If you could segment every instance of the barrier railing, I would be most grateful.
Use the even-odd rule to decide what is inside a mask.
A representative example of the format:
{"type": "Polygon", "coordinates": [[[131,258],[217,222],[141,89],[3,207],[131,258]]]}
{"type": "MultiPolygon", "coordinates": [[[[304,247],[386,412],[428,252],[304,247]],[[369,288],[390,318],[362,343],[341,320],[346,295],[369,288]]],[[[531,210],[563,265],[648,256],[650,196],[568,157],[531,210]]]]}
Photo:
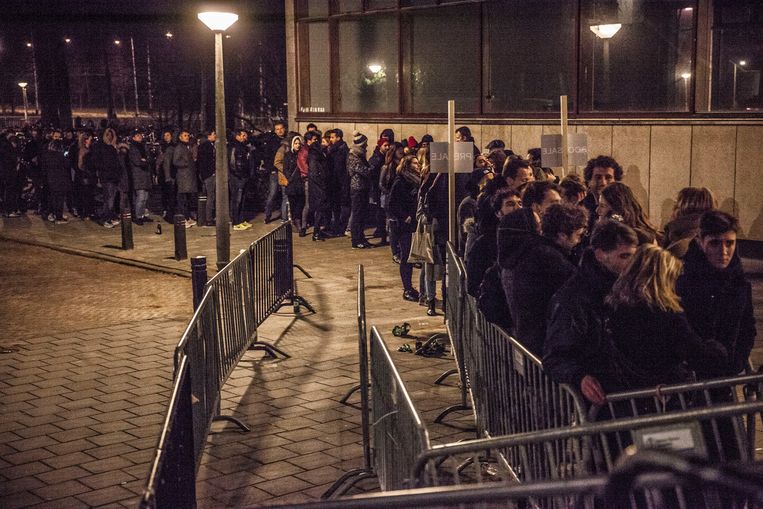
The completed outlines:
{"type": "MultiPolygon", "coordinates": [[[[258,340],[257,328],[270,315],[289,301],[297,313],[301,304],[314,313],[313,307],[297,294],[293,274],[293,253],[290,224],[284,224],[257,241],[235,258],[206,283],[203,296],[174,353],[174,369],[175,387],[141,504],[143,508],[166,507],[185,507],[172,499],[175,489],[171,476],[180,477],[193,485],[212,422],[225,419],[236,424],[244,431],[250,431],[246,425],[232,416],[221,415],[220,408],[221,389],[247,350],[251,348],[264,349],[269,356],[288,355],[274,345],[258,340]],[[176,409],[189,409],[189,419],[177,417],[176,409]],[[188,433],[191,437],[190,443],[177,444],[175,437],[186,439],[188,433]],[[173,467],[182,470],[181,474],[173,473],[173,467]],[[171,469],[162,465],[174,465],[171,469]]],[[[188,500],[188,507],[195,507],[194,491],[188,491],[182,500],[188,500]]]]}
{"type": "Polygon", "coordinates": [[[371,427],[373,435],[374,469],[383,491],[407,488],[410,481],[409,476],[419,455],[430,447],[428,433],[413,403],[402,379],[396,368],[383,339],[376,327],[372,327],[370,342],[372,413],[371,427]]]}
{"type": "Polygon", "coordinates": [[[460,402],[443,410],[435,419],[434,423],[440,423],[448,414],[458,411],[474,410],[468,395],[469,380],[465,364],[464,353],[464,342],[469,340],[463,336],[471,331],[463,326],[467,323],[465,319],[466,271],[463,263],[456,253],[454,246],[449,241],[447,245],[446,272],[447,281],[446,302],[446,328],[451,345],[451,349],[456,365],[455,369],[448,370],[435,380],[435,384],[440,384],[448,377],[453,374],[459,374],[460,402]]]}

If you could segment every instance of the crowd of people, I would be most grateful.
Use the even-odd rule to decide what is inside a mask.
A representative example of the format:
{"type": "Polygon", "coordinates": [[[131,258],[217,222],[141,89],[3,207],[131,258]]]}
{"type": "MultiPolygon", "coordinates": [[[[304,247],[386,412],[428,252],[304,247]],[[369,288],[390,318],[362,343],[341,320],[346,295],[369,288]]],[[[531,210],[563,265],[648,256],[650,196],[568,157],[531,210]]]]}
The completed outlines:
{"type": "MultiPolygon", "coordinates": [[[[589,401],[601,404],[608,392],[687,380],[691,375],[703,378],[737,374],[745,368],[756,334],[750,283],[746,280],[736,248],[738,220],[718,208],[710,190],[687,187],[679,192],[671,221],[661,230],[653,224],[630,187],[622,182],[624,171],[614,158],[599,155],[588,162],[581,176],[573,173],[561,179],[541,164],[540,148],[523,155],[516,154],[500,140],[492,140],[483,151],[474,146],[474,172],[456,175],[458,253],[465,261],[468,290],[487,319],[503,327],[542,361],[552,379],[579,387],[589,401]]],[[[427,315],[437,315],[437,291],[445,295],[445,266],[449,216],[447,175],[430,171],[429,135],[397,139],[392,129],[384,129],[376,141],[355,130],[348,138],[339,127],[322,133],[311,123],[303,134],[289,131],[284,122],[276,122],[272,130],[255,136],[242,128],[229,133],[228,157],[231,227],[238,232],[252,227],[251,199],[261,199],[265,221],[291,221],[297,234],[317,242],[347,235],[352,249],[388,246],[399,269],[403,299],[427,306],[427,315]],[[411,247],[422,231],[429,236],[431,251],[425,260],[411,247]],[[414,285],[414,269],[419,268],[418,284],[414,285]]],[[[32,210],[59,224],[69,220],[63,211],[113,227],[120,211],[130,210],[135,224],[153,221],[147,205],[151,189],[161,189],[163,214],[168,220],[179,213],[189,228],[197,223],[197,194],[206,194],[205,224],[215,224],[216,132],[208,131],[194,138],[187,129],[161,131],[158,143],[144,142],[158,133],[134,130],[122,141],[112,127],[98,131],[33,130],[0,135],[0,194],[5,215],[11,219],[32,210]]],[[[455,132],[456,140],[475,142],[467,126],[455,132]]]]}

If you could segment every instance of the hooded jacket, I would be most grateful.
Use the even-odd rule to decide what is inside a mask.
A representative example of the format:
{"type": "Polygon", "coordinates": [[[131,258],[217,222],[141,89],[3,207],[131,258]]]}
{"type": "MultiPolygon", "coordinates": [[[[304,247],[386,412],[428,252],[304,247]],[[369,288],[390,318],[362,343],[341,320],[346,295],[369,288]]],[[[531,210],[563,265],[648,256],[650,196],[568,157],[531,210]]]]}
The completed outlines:
{"type": "Polygon", "coordinates": [[[329,175],[327,165],[327,159],[321,148],[320,143],[316,141],[308,147],[307,163],[308,169],[309,209],[314,212],[325,212],[328,206],[328,197],[329,175]]]}
{"type": "Polygon", "coordinates": [[[612,345],[604,331],[607,314],[604,302],[618,276],[605,268],[596,260],[593,250],[589,248],[584,251],[579,269],[573,275],[554,295],[549,306],[546,337],[543,347],[543,368],[555,382],[569,384],[578,389],[584,375],[592,375],[599,381],[606,392],[620,391],[623,387],[613,363],[612,345]]]}
{"type": "Polygon", "coordinates": [[[283,174],[287,181],[285,188],[287,196],[297,196],[304,195],[304,183],[302,178],[301,171],[298,165],[299,150],[295,151],[295,144],[297,140],[302,141],[301,135],[294,135],[289,142],[289,149],[284,153],[283,164],[283,174]]]}
{"type": "Polygon", "coordinates": [[[370,190],[371,186],[371,169],[365,155],[365,146],[353,145],[348,154],[347,163],[347,170],[350,180],[350,189],[351,193],[364,192],[370,190]]]}
{"type": "Polygon", "coordinates": [[[746,279],[739,255],[735,253],[729,266],[722,271],[711,265],[695,241],[691,243],[684,259],[684,271],[677,281],[676,290],[679,296],[687,318],[693,329],[705,340],[715,340],[724,345],[728,353],[728,362],[718,366],[696,366],[698,377],[705,378],[719,371],[724,376],[733,376],[744,370],[756,337],[755,319],[753,314],[751,284],[746,279]]]}
{"type": "Polygon", "coordinates": [[[502,220],[499,226],[499,247],[498,252],[501,269],[501,280],[512,320],[514,337],[536,355],[541,356],[546,333],[546,311],[553,295],[574,273],[575,268],[569,259],[569,254],[551,240],[541,236],[535,231],[513,228],[513,221],[527,224],[532,216],[531,210],[527,208],[516,211],[502,220]]]}
{"type": "Polygon", "coordinates": [[[328,172],[330,176],[329,190],[331,195],[335,196],[335,203],[343,205],[350,206],[350,188],[349,177],[347,169],[347,163],[349,150],[346,142],[343,140],[331,145],[328,149],[327,159],[328,161],[328,172]]]}
{"type": "Polygon", "coordinates": [[[94,156],[92,159],[93,164],[96,169],[96,173],[101,183],[110,183],[115,184],[120,182],[122,171],[122,167],[116,146],[117,140],[115,131],[108,127],[104,132],[101,142],[94,145],[94,156]]]}

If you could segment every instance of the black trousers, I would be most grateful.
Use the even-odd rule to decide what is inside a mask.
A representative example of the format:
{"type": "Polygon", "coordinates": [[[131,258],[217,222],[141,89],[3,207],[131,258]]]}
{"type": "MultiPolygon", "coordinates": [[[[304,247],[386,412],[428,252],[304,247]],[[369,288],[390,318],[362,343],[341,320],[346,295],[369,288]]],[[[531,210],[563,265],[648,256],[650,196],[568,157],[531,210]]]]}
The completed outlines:
{"type": "Polygon", "coordinates": [[[351,194],[351,237],[353,245],[365,241],[364,228],[368,218],[369,202],[369,190],[363,191],[353,191],[351,194]]]}

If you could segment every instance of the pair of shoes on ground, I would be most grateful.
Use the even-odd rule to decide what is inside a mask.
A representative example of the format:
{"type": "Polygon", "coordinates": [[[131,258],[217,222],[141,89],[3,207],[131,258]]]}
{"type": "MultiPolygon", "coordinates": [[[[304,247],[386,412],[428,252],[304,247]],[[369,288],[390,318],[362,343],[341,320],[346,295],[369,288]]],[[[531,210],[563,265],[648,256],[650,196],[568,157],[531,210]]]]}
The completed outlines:
{"type": "Polygon", "coordinates": [[[392,329],[392,335],[398,337],[402,337],[407,335],[411,328],[410,324],[407,322],[402,323],[404,324],[399,325],[395,325],[392,329]]]}

